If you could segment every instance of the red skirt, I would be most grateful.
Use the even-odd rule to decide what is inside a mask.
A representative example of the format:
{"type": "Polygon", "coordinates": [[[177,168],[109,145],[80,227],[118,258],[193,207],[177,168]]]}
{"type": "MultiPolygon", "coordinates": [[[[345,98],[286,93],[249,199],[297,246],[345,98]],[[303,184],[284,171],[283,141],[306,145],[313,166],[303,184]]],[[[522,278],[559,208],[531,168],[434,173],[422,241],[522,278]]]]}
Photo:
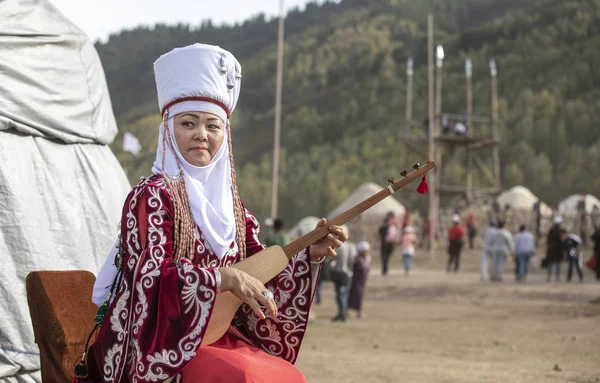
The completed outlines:
{"type": "Polygon", "coordinates": [[[302,383],[307,382],[302,373],[292,364],[281,358],[273,356],[257,348],[250,345],[228,331],[221,339],[209,346],[200,347],[196,355],[181,372],[181,383],[269,383],[273,382],[302,383]]]}

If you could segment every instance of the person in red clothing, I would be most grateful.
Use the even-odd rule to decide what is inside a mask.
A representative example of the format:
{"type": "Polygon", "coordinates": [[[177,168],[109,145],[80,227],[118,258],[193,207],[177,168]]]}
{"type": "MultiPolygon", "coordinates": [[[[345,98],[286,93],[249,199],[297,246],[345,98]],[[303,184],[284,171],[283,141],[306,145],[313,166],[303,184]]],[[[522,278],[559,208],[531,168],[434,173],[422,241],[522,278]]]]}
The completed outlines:
{"type": "Polygon", "coordinates": [[[412,225],[412,218],[410,212],[407,210],[403,219],[402,226],[401,230],[403,231],[407,226],[412,225]]]}
{"type": "Polygon", "coordinates": [[[467,227],[469,243],[469,248],[472,250],[474,247],[474,239],[477,233],[477,224],[475,216],[473,213],[470,213],[467,220],[467,227]]]}
{"type": "Polygon", "coordinates": [[[448,261],[447,270],[449,273],[451,270],[452,264],[454,264],[454,272],[458,271],[460,263],[460,255],[464,241],[465,232],[460,223],[460,216],[456,214],[452,216],[453,225],[448,231],[448,251],[449,257],[448,261]]]}

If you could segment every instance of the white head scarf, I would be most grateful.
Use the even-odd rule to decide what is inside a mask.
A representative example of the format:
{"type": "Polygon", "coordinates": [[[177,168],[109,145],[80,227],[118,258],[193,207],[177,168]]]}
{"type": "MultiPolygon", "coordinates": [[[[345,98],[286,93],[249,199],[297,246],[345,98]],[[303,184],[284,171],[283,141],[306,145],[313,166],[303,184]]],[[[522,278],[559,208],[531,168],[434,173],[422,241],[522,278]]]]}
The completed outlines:
{"type": "Polygon", "coordinates": [[[229,116],[235,107],[239,96],[241,84],[241,66],[232,54],[218,47],[201,44],[196,44],[181,48],[177,48],[161,56],[154,64],[155,75],[159,105],[162,113],[168,111],[168,123],[176,153],[167,145],[163,170],[162,165],[163,150],[162,141],[166,128],[161,124],[156,158],[152,170],[155,174],[164,172],[168,176],[176,176],[179,172],[176,161],[176,157],[181,165],[187,188],[193,219],[217,256],[221,259],[227,254],[232,242],[235,243],[236,232],[228,138],[226,129],[223,142],[208,165],[200,167],[195,166],[186,161],[178,149],[173,132],[173,119],[175,115],[188,111],[205,112],[217,115],[227,126],[229,116]]]}
{"type": "Polygon", "coordinates": [[[362,241],[357,244],[357,249],[359,252],[363,252],[371,250],[370,249],[370,244],[366,241],[362,241]]]}
{"type": "MultiPolygon", "coordinates": [[[[227,140],[227,130],[225,130],[223,142],[208,165],[200,167],[193,165],[186,161],[178,149],[173,132],[173,125],[174,117],[169,117],[168,122],[172,140],[175,147],[177,157],[182,168],[187,188],[193,219],[217,256],[222,259],[229,250],[231,243],[235,241],[236,232],[235,227],[235,219],[233,207],[232,184],[229,151],[227,140]]],[[[165,130],[161,123],[156,157],[152,169],[153,174],[160,174],[164,171],[167,176],[174,176],[179,173],[174,154],[170,147],[166,146],[164,169],[162,169],[162,160],[163,154],[162,141],[165,130]]],[[[201,104],[194,101],[187,101],[188,106],[181,112],[169,114],[171,116],[188,111],[204,112],[201,104]]],[[[179,103],[169,109],[178,108],[179,103]]]]}

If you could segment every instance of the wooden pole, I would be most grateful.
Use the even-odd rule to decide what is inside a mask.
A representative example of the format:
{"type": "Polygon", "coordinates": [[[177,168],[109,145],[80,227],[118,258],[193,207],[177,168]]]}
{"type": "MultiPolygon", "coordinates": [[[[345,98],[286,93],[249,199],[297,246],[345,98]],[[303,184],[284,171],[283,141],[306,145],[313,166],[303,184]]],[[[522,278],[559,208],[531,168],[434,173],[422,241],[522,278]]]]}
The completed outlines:
{"type": "Polygon", "coordinates": [[[404,131],[405,138],[409,138],[410,134],[410,130],[412,125],[412,116],[413,108],[412,104],[413,82],[413,59],[414,58],[410,57],[407,62],[407,84],[406,107],[406,116],[405,133],[404,131]]]}
{"type": "MultiPolygon", "coordinates": [[[[496,141],[499,137],[498,130],[498,117],[497,94],[497,71],[495,61],[490,59],[491,81],[491,90],[492,134],[493,137],[496,141]]],[[[499,152],[499,146],[497,143],[493,148],[494,173],[495,177],[496,184],[494,185],[499,191],[501,187],[500,165],[499,152]]]]}
{"type": "MultiPolygon", "coordinates": [[[[472,64],[470,59],[468,59],[465,65],[467,96],[466,94],[467,123],[467,135],[472,135],[472,116],[473,112],[472,85],[472,64]]],[[[466,194],[468,203],[471,203],[473,187],[473,152],[471,148],[467,147],[467,190],[466,194]]]]}
{"type": "Polygon", "coordinates": [[[284,29],[284,0],[280,0],[280,10],[278,36],[277,64],[276,85],[276,92],[274,132],[273,168],[271,202],[271,217],[273,218],[277,217],[278,205],[278,192],[279,170],[280,144],[281,114],[282,91],[283,61],[284,29]]]}
{"type": "Polygon", "coordinates": [[[484,175],[488,180],[491,185],[495,185],[495,180],[494,176],[490,171],[485,165],[481,159],[477,154],[478,153],[473,153],[473,155],[474,163],[478,165],[478,168],[482,171],[484,175]]]}
{"type": "Polygon", "coordinates": [[[441,134],[441,120],[442,88],[442,68],[441,61],[438,61],[438,65],[436,67],[436,80],[435,103],[435,114],[434,118],[436,123],[434,124],[435,128],[434,135],[438,135],[441,134]]]}
{"type": "MultiPolygon", "coordinates": [[[[442,98],[443,68],[444,51],[443,50],[443,46],[439,45],[436,48],[436,70],[435,68],[436,78],[435,111],[434,121],[436,122],[433,124],[434,130],[434,136],[437,137],[442,133],[441,122],[442,98]]],[[[435,182],[434,209],[436,215],[436,220],[439,220],[440,216],[440,200],[443,169],[441,166],[437,168],[435,182]]],[[[436,146],[434,152],[435,157],[434,160],[436,163],[441,164],[444,150],[444,146],[442,145],[436,146]]]]}
{"type": "MultiPolygon", "coordinates": [[[[435,160],[434,135],[434,76],[433,47],[433,15],[429,13],[428,18],[428,113],[429,125],[428,129],[429,159],[435,160]]],[[[435,180],[437,177],[437,171],[433,171],[429,173],[430,183],[429,203],[430,245],[430,256],[432,260],[434,257],[434,226],[437,225],[436,218],[437,213],[435,210],[436,184],[435,180]]]]}

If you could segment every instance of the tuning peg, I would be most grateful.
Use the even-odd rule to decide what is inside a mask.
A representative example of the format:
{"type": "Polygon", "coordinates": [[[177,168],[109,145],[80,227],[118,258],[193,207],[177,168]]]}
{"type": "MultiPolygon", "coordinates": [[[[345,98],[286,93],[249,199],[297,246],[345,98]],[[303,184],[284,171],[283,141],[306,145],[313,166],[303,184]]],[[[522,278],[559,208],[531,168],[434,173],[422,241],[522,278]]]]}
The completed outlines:
{"type": "Polygon", "coordinates": [[[413,165],[413,169],[418,170],[420,168],[420,164],[418,162],[413,165]]]}
{"type": "Polygon", "coordinates": [[[395,179],[393,177],[389,177],[391,178],[388,178],[388,182],[391,184],[395,183],[395,179]]]}
{"type": "Polygon", "coordinates": [[[400,174],[402,177],[406,177],[408,173],[407,170],[403,170],[400,174]]]}

